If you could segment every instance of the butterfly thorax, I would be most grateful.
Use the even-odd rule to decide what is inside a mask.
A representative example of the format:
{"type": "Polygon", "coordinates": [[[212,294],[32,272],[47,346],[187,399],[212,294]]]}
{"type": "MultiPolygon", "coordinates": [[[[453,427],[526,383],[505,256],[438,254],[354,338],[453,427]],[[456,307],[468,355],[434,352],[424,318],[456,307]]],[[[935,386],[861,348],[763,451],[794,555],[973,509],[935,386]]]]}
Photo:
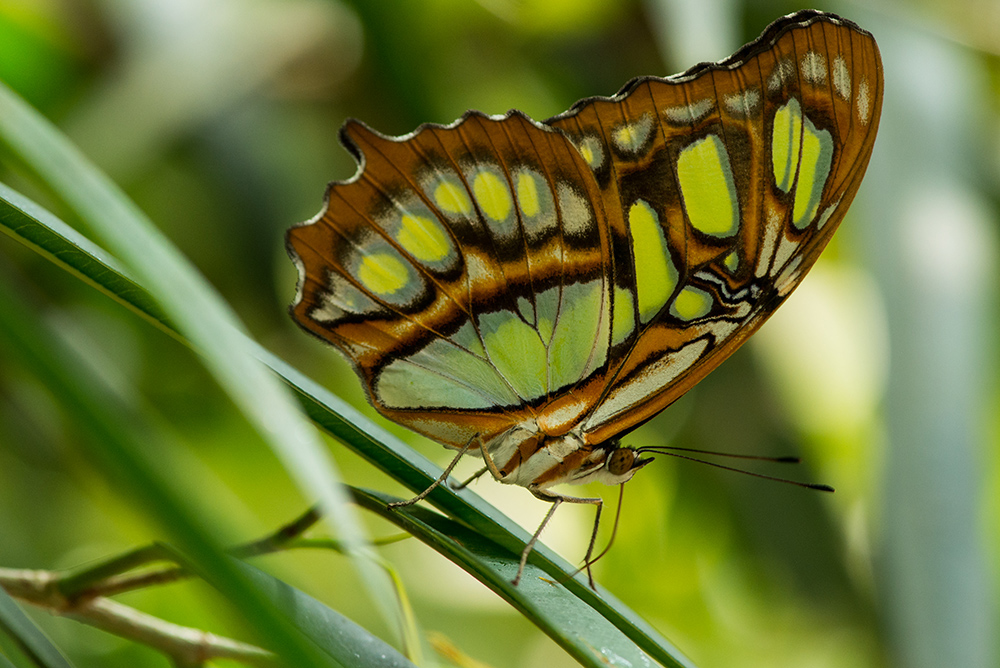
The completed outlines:
{"type": "Polygon", "coordinates": [[[581,484],[589,482],[602,482],[609,485],[621,484],[630,480],[636,471],[651,460],[638,458],[632,448],[621,447],[617,439],[612,439],[596,445],[587,444],[583,437],[581,425],[560,436],[551,436],[540,430],[537,422],[532,418],[498,435],[485,444],[484,449],[496,466],[500,482],[519,485],[532,489],[543,489],[560,484],[581,484]]]}

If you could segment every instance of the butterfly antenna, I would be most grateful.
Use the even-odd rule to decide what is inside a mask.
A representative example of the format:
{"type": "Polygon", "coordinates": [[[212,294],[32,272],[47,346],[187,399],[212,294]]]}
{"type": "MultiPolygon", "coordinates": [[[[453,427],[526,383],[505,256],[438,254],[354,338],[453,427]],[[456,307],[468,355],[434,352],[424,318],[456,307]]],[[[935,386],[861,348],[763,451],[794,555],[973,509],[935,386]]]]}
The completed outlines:
{"type": "Polygon", "coordinates": [[[637,454],[645,451],[656,452],[662,454],[671,454],[665,451],[677,452],[684,452],[709,455],[737,459],[764,461],[774,463],[791,463],[796,464],[801,462],[800,458],[796,456],[780,456],[774,457],[770,456],[754,455],[679,447],[675,446],[651,446],[644,448],[637,448],[637,454]]]}
{"type": "Polygon", "coordinates": [[[636,449],[637,454],[647,453],[662,454],[750,476],[819,491],[834,492],[834,488],[828,485],[816,483],[809,483],[768,475],[733,467],[702,459],[681,454],[678,451],[699,453],[745,459],[751,459],[784,463],[797,463],[799,458],[791,457],[782,457],[774,458],[732,454],[663,446],[652,446],[636,449]]]}

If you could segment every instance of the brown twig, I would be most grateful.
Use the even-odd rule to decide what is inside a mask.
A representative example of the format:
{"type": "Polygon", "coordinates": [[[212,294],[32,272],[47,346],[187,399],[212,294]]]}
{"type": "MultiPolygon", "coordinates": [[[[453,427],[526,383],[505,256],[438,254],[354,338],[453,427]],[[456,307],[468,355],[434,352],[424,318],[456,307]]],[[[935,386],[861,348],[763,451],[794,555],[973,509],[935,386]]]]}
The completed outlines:
{"type": "MultiPolygon", "coordinates": [[[[169,551],[159,545],[151,545],[114,558],[83,570],[62,576],[52,585],[58,588],[69,604],[103,596],[109,596],[150,586],[172,583],[191,576],[188,570],[182,566],[170,565],[135,573],[123,572],[157,561],[162,561],[169,558],[169,551]]],[[[244,558],[261,555],[282,549],[318,522],[320,518],[317,509],[311,508],[298,518],[265,537],[233,549],[232,554],[239,558],[244,558]]]]}
{"type": "MultiPolygon", "coordinates": [[[[96,565],[69,572],[0,568],[0,586],[13,597],[41,608],[54,615],[64,616],[154,648],[169,656],[177,666],[202,666],[207,660],[225,658],[239,661],[248,665],[269,667],[279,665],[274,654],[256,646],[168,622],[112,600],[108,596],[151,586],[175,582],[193,576],[189,570],[176,564],[152,566],[156,562],[170,561],[174,553],[168,545],[152,544],[105,560],[96,565]]],[[[230,554],[241,559],[270,553],[291,547],[307,547],[339,550],[339,542],[329,539],[305,540],[300,537],[321,519],[319,512],[313,507],[295,520],[264,537],[232,549],[230,554]]]]}
{"type": "Polygon", "coordinates": [[[127,639],[145,644],[169,656],[180,666],[201,666],[209,660],[223,658],[235,660],[248,665],[273,667],[280,664],[275,655],[259,647],[196,629],[182,626],[168,622],[107,598],[100,597],[72,610],[66,616],[127,639]]]}
{"type": "Polygon", "coordinates": [[[0,585],[13,597],[41,608],[54,615],[64,616],[130,640],[142,643],[167,655],[179,666],[200,666],[209,660],[223,658],[236,660],[248,665],[272,667],[278,665],[275,655],[259,647],[192,628],[171,623],[104,597],[91,598],[73,603],[64,598],[53,585],[61,575],[51,571],[0,568],[0,585]]]}
{"type": "MultiPolygon", "coordinates": [[[[278,662],[273,654],[261,648],[200,630],[171,623],[112,600],[107,596],[153,585],[170,583],[192,576],[186,568],[173,564],[136,572],[125,572],[171,558],[172,552],[167,545],[154,544],[124,553],[90,567],[70,572],[0,568],[0,586],[13,597],[41,608],[54,615],[64,616],[154,648],[169,656],[177,666],[202,666],[207,660],[225,658],[256,666],[275,666],[278,662]]],[[[250,557],[280,550],[300,536],[320,519],[319,512],[314,508],[268,536],[236,548],[231,552],[238,557],[250,557]]]]}

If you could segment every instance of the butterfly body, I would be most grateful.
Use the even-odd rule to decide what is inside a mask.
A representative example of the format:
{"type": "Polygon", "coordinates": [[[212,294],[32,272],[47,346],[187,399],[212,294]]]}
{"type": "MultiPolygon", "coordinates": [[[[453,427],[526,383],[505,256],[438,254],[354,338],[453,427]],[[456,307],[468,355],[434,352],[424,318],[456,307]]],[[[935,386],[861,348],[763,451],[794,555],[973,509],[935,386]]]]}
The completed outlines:
{"type": "Polygon", "coordinates": [[[447,446],[483,456],[493,477],[553,499],[548,487],[565,482],[625,482],[646,462],[616,440],[680,397],[747,339],[791,292],[825,247],[856,193],[871,153],[882,103],[882,68],[872,35],[834,15],[806,10],[776,21],[756,40],[722,62],[700,65],[679,76],[635,78],[613,97],[581,100],[568,111],[541,124],[516,111],[497,117],[470,111],[450,126],[428,124],[401,138],[384,137],[356,120],[346,123],[340,136],[361,165],[353,179],[329,185],[325,208],[316,218],[288,231],[288,249],[301,274],[292,316],[304,329],[337,346],[351,361],[372,403],[383,415],[447,446]]]}
{"type": "Polygon", "coordinates": [[[536,490],[543,490],[562,484],[583,484],[591,482],[602,482],[609,485],[626,483],[638,468],[650,460],[642,460],[633,456],[626,467],[607,465],[614,452],[630,450],[619,446],[616,438],[594,446],[586,443],[580,425],[562,436],[549,436],[542,432],[534,422],[528,422],[506,431],[484,444],[485,456],[490,458],[496,466],[499,482],[513,484],[536,490]]]}

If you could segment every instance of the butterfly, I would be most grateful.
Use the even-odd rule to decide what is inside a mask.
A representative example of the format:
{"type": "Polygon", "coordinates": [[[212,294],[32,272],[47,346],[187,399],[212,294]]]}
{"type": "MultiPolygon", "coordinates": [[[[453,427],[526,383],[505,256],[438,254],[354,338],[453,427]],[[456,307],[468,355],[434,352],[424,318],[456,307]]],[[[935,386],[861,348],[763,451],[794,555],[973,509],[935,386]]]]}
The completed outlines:
{"type": "Polygon", "coordinates": [[[807,9],[780,19],[729,58],[665,78],[636,77],[611,97],[591,97],[540,123],[515,110],[498,117],[470,111],[450,125],[425,124],[404,137],[385,137],[355,119],[344,123],[340,140],[360,164],[354,178],[329,184],[322,213],[287,232],[287,247],[300,275],[291,315],[303,329],[336,346],[350,360],[373,405],[382,415],[453,449],[480,456],[498,481],[522,486],[553,506],[522,555],[520,569],[546,521],[563,501],[601,505],[601,499],[567,496],[551,489],[563,483],[623,484],[651,460],[619,439],[679,398],[751,336],[795,288],[831,238],[859,187],[875,141],[883,94],[883,73],[877,45],[869,32],[835,15],[807,9]]]}

